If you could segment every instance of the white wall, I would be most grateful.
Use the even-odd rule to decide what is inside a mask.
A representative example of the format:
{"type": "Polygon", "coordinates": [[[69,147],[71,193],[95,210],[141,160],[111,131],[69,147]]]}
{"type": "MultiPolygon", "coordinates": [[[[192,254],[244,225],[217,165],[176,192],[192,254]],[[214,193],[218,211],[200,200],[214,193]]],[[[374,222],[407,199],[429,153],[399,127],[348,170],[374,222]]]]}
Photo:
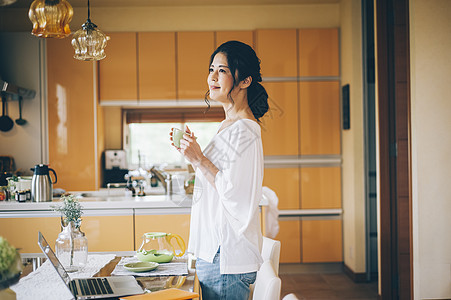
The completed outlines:
{"type": "Polygon", "coordinates": [[[342,142],[343,164],[342,168],[343,194],[343,243],[344,263],[355,273],[366,273],[365,214],[365,175],[364,152],[363,93],[362,46],[362,29],[361,6],[360,1],[350,0],[342,0],[340,4],[341,50],[341,85],[350,84],[350,130],[342,130],[342,142]]]}
{"type": "MultiPolygon", "coordinates": [[[[36,91],[36,97],[33,99],[24,99],[22,107],[22,118],[28,120],[26,124],[22,126],[15,124],[11,130],[7,132],[0,132],[0,155],[9,155],[14,157],[17,169],[31,173],[30,168],[37,164],[46,162],[44,144],[40,141],[46,138],[41,135],[45,132],[41,130],[45,124],[41,124],[41,115],[47,112],[41,110],[41,98],[44,92],[41,88],[40,64],[40,60],[42,45],[42,40],[34,37],[27,33],[0,33],[0,76],[6,81],[27,89],[31,89],[36,91]]],[[[8,101],[8,108],[9,116],[14,120],[19,118],[18,101],[8,101]]]]}
{"type": "Polygon", "coordinates": [[[451,159],[450,155],[451,143],[451,9],[451,1],[447,0],[428,1],[424,0],[410,0],[411,87],[412,162],[412,189],[413,211],[414,299],[451,299],[451,294],[451,181],[451,159]]]}

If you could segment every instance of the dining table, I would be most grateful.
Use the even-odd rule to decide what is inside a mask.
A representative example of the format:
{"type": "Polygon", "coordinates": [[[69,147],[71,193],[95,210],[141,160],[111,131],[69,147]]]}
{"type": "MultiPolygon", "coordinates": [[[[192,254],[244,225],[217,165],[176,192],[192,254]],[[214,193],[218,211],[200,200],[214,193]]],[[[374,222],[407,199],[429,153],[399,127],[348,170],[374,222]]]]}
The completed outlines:
{"type": "MultiPolygon", "coordinates": [[[[186,254],[181,257],[176,257],[169,263],[161,264],[154,270],[147,272],[141,272],[137,273],[126,270],[123,266],[128,262],[137,261],[134,251],[121,251],[117,252],[89,252],[86,266],[76,272],[69,273],[71,279],[77,278],[133,275],[144,291],[144,293],[152,293],[163,290],[173,288],[190,292],[199,293],[199,284],[195,272],[193,260],[186,254]]],[[[64,283],[50,263],[42,253],[32,253],[28,254],[21,254],[22,261],[24,265],[20,281],[10,288],[16,293],[17,300],[59,299],[71,299],[71,295],[64,283]]],[[[108,299],[120,299],[118,298],[105,298],[108,299]]]]}

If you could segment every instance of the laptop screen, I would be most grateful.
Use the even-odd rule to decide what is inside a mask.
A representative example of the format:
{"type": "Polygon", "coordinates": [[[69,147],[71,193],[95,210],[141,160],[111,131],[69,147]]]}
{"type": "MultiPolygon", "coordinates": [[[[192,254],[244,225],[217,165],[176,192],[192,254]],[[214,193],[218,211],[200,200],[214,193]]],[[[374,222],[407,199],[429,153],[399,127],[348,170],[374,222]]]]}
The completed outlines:
{"type": "Polygon", "coordinates": [[[68,287],[71,279],[56,256],[54,252],[40,231],[39,233],[38,243],[45,255],[46,255],[57,271],[68,287]]]}

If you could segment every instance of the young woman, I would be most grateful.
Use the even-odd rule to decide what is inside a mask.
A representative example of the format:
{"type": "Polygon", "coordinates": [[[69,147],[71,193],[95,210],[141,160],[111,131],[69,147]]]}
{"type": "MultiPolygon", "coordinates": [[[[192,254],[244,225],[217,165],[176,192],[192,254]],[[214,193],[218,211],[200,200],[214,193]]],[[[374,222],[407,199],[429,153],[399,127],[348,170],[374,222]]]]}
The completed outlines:
{"type": "Polygon", "coordinates": [[[259,220],[259,205],[262,195],[263,165],[263,153],[259,120],[268,110],[268,95],[261,84],[260,61],[251,47],[238,41],[229,41],[218,47],[211,56],[207,81],[209,88],[206,97],[221,103],[225,112],[225,116],[216,135],[203,151],[197,143],[193,132],[186,128],[178,149],[193,166],[196,170],[191,217],[190,234],[188,250],[197,257],[196,270],[202,290],[202,299],[249,299],[249,285],[255,282],[257,272],[262,262],[261,254],[262,236],[259,220]]]}

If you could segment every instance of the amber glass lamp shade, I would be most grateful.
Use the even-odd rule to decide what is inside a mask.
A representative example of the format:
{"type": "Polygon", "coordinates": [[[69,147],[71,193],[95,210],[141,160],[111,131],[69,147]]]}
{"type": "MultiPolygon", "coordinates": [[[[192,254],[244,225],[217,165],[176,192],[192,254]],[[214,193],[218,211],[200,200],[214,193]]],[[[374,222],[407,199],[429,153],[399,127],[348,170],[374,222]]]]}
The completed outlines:
{"type": "Polygon", "coordinates": [[[69,26],[69,24],[73,16],[73,9],[69,2],[65,0],[34,0],[31,5],[28,14],[30,19],[33,24],[32,34],[39,37],[50,38],[66,38],[71,32],[69,26]]]}
{"type": "Polygon", "coordinates": [[[106,57],[104,50],[107,44],[108,37],[101,31],[97,29],[97,26],[88,19],[82,26],[82,29],[80,29],[73,34],[72,45],[75,49],[75,53],[74,58],[85,61],[100,60],[106,57]]]}

